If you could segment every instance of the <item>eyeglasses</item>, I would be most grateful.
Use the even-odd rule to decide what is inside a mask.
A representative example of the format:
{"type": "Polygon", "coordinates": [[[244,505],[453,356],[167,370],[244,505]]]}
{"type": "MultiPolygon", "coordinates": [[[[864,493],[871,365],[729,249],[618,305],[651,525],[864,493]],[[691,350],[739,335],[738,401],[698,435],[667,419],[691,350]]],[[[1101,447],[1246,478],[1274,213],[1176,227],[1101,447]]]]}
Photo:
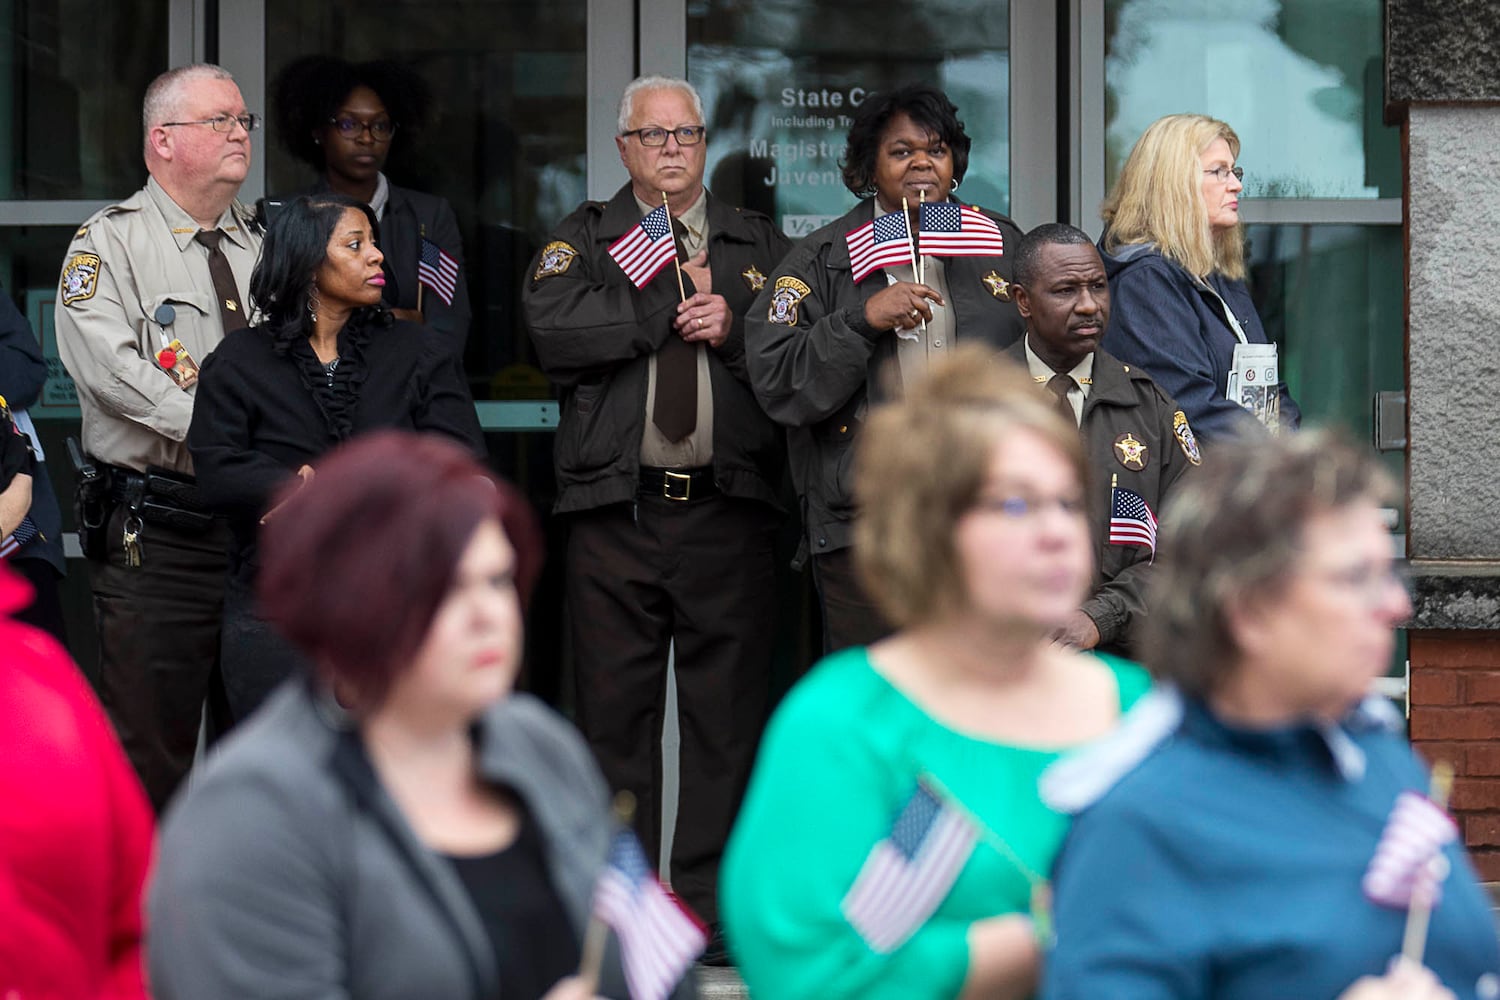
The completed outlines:
{"type": "Polygon", "coordinates": [[[1377,605],[1387,597],[1393,588],[1399,588],[1410,597],[1412,590],[1411,571],[1408,563],[1401,561],[1384,561],[1372,563],[1361,563],[1345,567],[1307,570],[1306,575],[1334,585],[1355,594],[1362,601],[1371,605],[1377,605]]]}
{"type": "Polygon", "coordinates": [[[669,135],[675,136],[678,144],[682,146],[689,146],[698,144],[704,140],[706,133],[705,125],[685,125],[671,130],[655,127],[649,127],[621,132],[622,136],[636,135],[644,147],[665,147],[669,135]]]}
{"type": "Polygon", "coordinates": [[[1031,495],[1015,495],[1011,496],[982,496],[975,501],[971,509],[975,511],[999,513],[1008,519],[1017,520],[1033,518],[1054,507],[1069,517],[1081,516],[1084,512],[1084,502],[1081,498],[1069,496],[1047,498],[1031,495]]]}
{"type": "Polygon", "coordinates": [[[348,116],[337,116],[329,118],[329,124],[335,128],[341,137],[349,139],[356,138],[367,130],[376,142],[386,142],[392,138],[398,126],[393,120],[383,118],[370,121],[364,121],[348,116]]]}
{"type": "Polygon", "coordinates": [[[210,125],[214,131],[221,133],[232,133],[236,124],[243,128],[248,133],[257,130],[261,124],[261,116],[251,113],[237,115],[222,114],[206,119],[190,121],[159,123],[164,127],[194,125],[210,125]]]}
{"type": "Polygon", "coordinates": [[[1220,166],[1212,169],[1205,170],[1202,172],[1213,176],[1218,183],[1226,183],[1231,175],[1238,181],[1243,181],[1244,175],[1244,170],[1241,166],[1227,167],[1220,166]]]}

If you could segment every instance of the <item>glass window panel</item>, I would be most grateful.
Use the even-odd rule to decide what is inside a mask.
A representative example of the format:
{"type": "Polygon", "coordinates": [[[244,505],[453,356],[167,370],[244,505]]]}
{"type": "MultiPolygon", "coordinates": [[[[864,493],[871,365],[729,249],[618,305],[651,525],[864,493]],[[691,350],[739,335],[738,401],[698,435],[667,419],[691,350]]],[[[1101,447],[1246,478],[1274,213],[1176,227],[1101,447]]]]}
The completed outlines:
{"type": "Polygon", "coordinates": [[[709,133],[706,177],[709,188],[728,201],[768,213],[794,238],[801,237],[847,211],[855,201],[843,184],[839,167],[852,111],[867,92],[927,79],[942,87],[957,106],[973,142],[968,173],[959,195],[965,200],[1004,213],[1009,207],[1009,3],[984,0],[943,0],[917,5],[891,0],[771,0],[753,4],[740,0],[690,0],[688,7],[688,75],[703,97],[709,133]]]}
{"type": "MultiPolygon", "coordinates": [[[[1261,225],[1247,227],[1251,292],[1268,335],[1281,345],[1284,377],[1302,409],[1305,422],[1343,425],[1362,441],[1372,441],[1374,393],[1405,390],[1403,287],[1390,276],[1402,274],[1402,232],[1397,226],[1261,225]]],[[[1387,456],[1399,475],[1401,454],[1387,456]]]]}
{"type": "MultiPolygon", "coordinates": [[[[434,93],[433,119],[421,134],[398,130],[385,171],[394,183],[446,197],[455,210],[462,236],[473,318],[465,361],[475,399],[551,399],[551,388],[536,366],[519,312],[520,287],[531,256],[552,227],[586,198],[586,0],[563,0],[541,4],[488,0],[484,2],[328,2],[311,4],[297,0],[266,0],[268,81],[294,58],[319,52],[352,60],[394,59],[417,69],[434,93]]],[[[267,191],[282,193],[305,189],[315,179],[309,168],[286,153],[273,129],[269,135],[267,191]]]]}
{"type": "Polygon", "coordinates": [[[138,188],[145,176],[141,153],[141,104],[147,84],[167,66],[168,0],[138,0],[132,3],[106,4],[76,0],[20,0],[0,5],[5,24],[0,30],[0,71],[11,84],[0,96],[0,145],[8,151],[0,157],[0,200],[116,198],[138,188]]]}
{"type": "Polygon", "coordinates": [[[1134,142],[1149,124],[1162,115],[1191,109],[1225,120],[1239,133],[1248,196],[1284,198],[1394,198],[1402,195],[1398,130],[1383,125],[1382,13],[1380,0],[1261,0],[1247,4],[1204,4],[1195,0],[1106,0],[1106,187],[1111,187],[1134,142]]]}

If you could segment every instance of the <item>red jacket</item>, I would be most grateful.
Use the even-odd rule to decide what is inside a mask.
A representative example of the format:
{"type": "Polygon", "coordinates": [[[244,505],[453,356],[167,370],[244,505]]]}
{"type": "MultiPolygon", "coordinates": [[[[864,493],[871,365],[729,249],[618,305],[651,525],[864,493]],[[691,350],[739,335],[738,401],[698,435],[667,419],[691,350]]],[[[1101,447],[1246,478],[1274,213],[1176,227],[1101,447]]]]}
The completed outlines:
{"type": "Polygon", "coordinates": [[[30,600],[30,586],[7,568],[0,567],[0,995],[50,1000],[146,998],[142,953],[142,895],[152,852],[153,819],[145,796],[88,684],[62,648],[46,634],[8,619],[9,614],[30,600]]]}

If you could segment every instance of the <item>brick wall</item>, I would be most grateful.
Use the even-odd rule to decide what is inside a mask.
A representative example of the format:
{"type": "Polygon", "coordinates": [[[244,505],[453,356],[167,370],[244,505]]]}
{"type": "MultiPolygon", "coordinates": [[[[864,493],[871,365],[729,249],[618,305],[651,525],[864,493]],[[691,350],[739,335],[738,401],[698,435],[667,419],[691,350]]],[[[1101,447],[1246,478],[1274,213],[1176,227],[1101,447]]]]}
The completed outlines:
{"type": "Polygon", "coordinates": [[[1451,804],[1483,881],[1500,882],[1500,632],[1467,631],[1413,631],[1409,633],[1411,672],[1411,741],[1428,761],[1447,760],[1453,765],[1456,775],[1451,804]]]}

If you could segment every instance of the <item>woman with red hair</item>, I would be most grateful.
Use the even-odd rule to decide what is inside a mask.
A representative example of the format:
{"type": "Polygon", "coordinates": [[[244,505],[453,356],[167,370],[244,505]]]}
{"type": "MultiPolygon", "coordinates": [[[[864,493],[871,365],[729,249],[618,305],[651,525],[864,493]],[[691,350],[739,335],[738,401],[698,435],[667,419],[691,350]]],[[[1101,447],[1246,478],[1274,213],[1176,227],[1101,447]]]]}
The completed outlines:
{"type": "MultiPolygon", "coordinates": [[[[267,616],[314,666],[303,682],[285,685],[225,743],[167,814],[150,910],[154,923],[149,949],[153,988],[159,1000],[208,997],[513,998],[573,1000],[590,992],[575,978],[593,886],[605,862],[611,828],[606,788],[580,736],[539,701],[510,691],[521,662],[523,603],[538,573],[540,545],[533,515],[512,489],[496,481],[457,445],[433,436],[381,430],[345,446],[318,463],[315,477],[290,491],[262,530],[259,596],[267,616]]],[[[616,948],[606,954],[600,992],[624,997],[616,948]]]]}

